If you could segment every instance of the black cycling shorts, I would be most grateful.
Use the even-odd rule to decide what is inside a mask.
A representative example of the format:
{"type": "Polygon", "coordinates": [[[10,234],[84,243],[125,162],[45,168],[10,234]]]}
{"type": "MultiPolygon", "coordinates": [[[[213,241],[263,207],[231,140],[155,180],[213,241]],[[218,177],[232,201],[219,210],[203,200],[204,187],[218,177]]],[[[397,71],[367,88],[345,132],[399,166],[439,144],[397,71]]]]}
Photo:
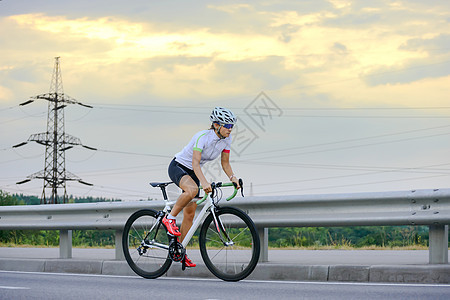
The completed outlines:
{"type": "MultiPolygon", "coordinates": [[[[200,182],[196,175],[194,171],[177,162],[174,158],[171,162],[168,168],[168,173],[171,180],[178,186],[182,177],[186,175],[190,176],[198,186],[200,186],[200,182]]],[[[197,196],[198,198],[198,193],[197,196]]]]}

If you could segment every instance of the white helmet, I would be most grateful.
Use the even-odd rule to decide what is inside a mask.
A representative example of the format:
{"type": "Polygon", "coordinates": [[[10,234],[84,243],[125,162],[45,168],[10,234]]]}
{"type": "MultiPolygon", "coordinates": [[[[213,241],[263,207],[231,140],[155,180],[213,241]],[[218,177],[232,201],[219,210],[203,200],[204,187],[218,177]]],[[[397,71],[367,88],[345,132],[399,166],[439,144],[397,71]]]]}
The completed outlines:
{"type": "Polygon", "coordinates": [[[210,116],[211,123],[212,122],[216,122],[222,125],[227,124],[235,124],[237,121],[237,119],[233,113],[228,109],[221,107],[215,107],[210,116]]]}

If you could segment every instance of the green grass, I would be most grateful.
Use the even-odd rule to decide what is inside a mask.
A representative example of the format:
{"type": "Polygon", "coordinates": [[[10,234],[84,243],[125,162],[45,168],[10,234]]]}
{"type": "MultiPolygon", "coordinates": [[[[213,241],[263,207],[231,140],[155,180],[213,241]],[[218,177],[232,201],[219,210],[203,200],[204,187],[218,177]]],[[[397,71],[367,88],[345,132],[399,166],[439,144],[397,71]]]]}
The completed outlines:
{"type": "MultiPolygon", "coordinates": [[[[428,246],[420,245],[397,246],[391,247],[385,246],[385,247],[373,245],[369,246],[359,247],[355,247],[351,245],[347,244],[343,244],[339,245],[322,245],[302,247],[269,247],[269,250],[428,250],[428,246]]],[[[0,242],[0,247],[10,247],[33,248],[57,248],[60,246],[35,245],[25,244],[3,243],[0,242]]],[[[113,245],[101,246],[77,245],[72,248],[91,249],[112,249],[116,248],[113,245]]],[[[198,249],[198,245],[194,245],[192,246],[188,246],[188,249],[198,249]]]]}

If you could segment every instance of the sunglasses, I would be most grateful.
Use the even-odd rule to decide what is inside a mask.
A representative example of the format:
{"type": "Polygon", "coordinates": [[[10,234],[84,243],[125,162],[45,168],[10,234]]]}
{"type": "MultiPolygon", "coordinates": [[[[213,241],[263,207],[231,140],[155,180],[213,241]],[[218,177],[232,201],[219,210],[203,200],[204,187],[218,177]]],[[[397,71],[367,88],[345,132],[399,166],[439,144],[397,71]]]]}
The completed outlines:
{"type": "Polygon", "coordinates": [[[227,129],[232,129],[234,125],[235,124],[224,124],[223,127],[227,129]]]}

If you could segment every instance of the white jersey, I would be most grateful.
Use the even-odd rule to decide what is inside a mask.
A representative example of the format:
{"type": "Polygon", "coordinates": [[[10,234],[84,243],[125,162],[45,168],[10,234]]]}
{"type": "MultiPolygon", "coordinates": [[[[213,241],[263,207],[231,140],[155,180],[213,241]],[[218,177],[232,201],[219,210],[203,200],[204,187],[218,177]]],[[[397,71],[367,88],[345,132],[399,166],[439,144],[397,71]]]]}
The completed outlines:
{"type": "Polygon", "coordinates": [[[195,134],[187,146],[184,147],[183,150],[175,155],[176,161],[188,168],[192,170],[193,151],[199,151],[202,153],[201,156],[200,166],[203,166],[206,162],[211,161],[217,158],[223,152],[229,153],[231,148],[231,136],[224,139],[220,139],[216,134],[214,130],[210,129],[201,131],[195,134]]]}

